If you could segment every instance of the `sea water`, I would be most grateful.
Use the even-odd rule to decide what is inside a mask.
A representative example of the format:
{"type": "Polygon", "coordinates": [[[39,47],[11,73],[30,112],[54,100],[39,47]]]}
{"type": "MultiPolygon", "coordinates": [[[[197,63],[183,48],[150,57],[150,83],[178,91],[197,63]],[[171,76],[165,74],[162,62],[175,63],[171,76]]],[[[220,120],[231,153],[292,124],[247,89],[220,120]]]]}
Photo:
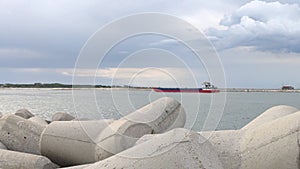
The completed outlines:
{"type": "Polygon", "coordinates": [[[34,114],[44,118],[50,120],[52,115],[57,112],[68,112],[78,117],[84,118],[95,119],[112,118],[117,119],[161,97],[172,97],[181,102],[187,114],[187,121],[185,127],[200,131],[210,129],[222,130],[226,129],[238,129],[242,127],[259,115],[268,108],[278,105],[288,105],[296,107],[300,109],[300,93],[261,92],[235,92],[208,94],[200,93],[157,93],[151,90],[119,89],[54,89],[0,89],[0,111],[4,114],[16,112],[18,109],[25,108],[29,110],[34,114]]]}

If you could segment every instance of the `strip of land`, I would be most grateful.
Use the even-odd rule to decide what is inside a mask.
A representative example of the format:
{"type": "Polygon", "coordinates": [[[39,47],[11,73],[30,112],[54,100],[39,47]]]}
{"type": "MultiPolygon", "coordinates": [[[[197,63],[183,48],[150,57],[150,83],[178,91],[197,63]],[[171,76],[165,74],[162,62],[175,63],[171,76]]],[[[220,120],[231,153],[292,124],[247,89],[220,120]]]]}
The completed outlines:
{"type": "Polygon", "coordinates": [[[125,85],[124,86],[112,85],[114,86],[104,85],[86,85],[74,84],[70,84],[52,83],[43,83],[25,84],[13,84],[8,83],[4,84],[0,84],[0,88],[126,88],[143,89],[153,89],[150,87],[137,87],[125,85]]]}
{"type": "Polygon", "coordinates": [[[226,92],[292,92],[299,93],[300,91],[300,89],[287,90],[277,89],[252,89],[236,88],[229,88],[225,89],[220,89],[221,91],[226,92]]]}
{"type": "MultiPolygon", "coordinates": [[[[146,90],[151,90],[154,88],[152,87],[140,87],[124,85],[125,86],[119,86],[99,85],[78,85],[55,83],[44,83],[24,84],[10,84],[6,83],[8,84],[0,84],[0,88],[47,88],[66,89],[76,88],[80,89],[99,88],[118,88],[129,89],[146,90]]],[[[223,92],[290,92],[299,93],[300,91],[300,89],[287,90],[277,89],[257,89],[237,88],[227,88],[225,89],[223,88],[219,89],[223,92]]]]}

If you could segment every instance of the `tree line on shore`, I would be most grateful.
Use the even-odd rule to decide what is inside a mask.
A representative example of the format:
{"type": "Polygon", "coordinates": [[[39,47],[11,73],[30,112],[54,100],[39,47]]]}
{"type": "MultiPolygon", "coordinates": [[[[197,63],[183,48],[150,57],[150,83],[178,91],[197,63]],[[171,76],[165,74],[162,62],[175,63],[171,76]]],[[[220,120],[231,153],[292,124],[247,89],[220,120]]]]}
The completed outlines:
{"type": "Polygon", "coordinates": [[[5,84],[0,84],[0,88],[146,88],[144,87],[137,87],[125,85],[126,86],[111,85],[113,86],[107,85],[82,85],[74,84],[76,85],[70,84],[52,83],[42,83],[24,84],[15,84],[7,83],[5,84]]]}

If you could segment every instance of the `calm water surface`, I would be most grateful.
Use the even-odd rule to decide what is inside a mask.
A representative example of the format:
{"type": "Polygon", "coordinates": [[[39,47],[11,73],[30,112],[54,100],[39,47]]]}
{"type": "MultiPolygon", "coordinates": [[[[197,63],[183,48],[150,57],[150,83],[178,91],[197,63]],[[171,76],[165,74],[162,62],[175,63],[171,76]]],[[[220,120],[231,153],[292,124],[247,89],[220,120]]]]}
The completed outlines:
{"type": "MultiPolygon", "coordinates": [[[[219,94],[185,94],[179,93],[175,94],[157,93],[150,90],[100,89],[95,90],[91,89],[74,90],[42,89],[0,89],[0,110],[3,114],[12,113],[22,108],[27,108],[33,113],[47,119],[51,119],[52,114],[61,111],[71,113],[78,117],[83,117],[92,119],[111,118],[117,119],[129,113],[158,98],[166,96],[172,97],[180,101],[183,105],[187,113],[187,117],[186,128],[191,128],[200,131],[205,123],[209,123],[207,119],[210,110],[215,108],[211,106],[212,98],[219,94]]],[[[218,111],[215,119],[218,123],[217,130],[224,129],[239,129],[267,109],[273,106],[280,105],[287,105],[294,106],[300,109],[300,93],[269,93],[263,92],[259,93],[235,92],[230,93],[226,93],[226,98],[224,111],[218,111]]],[[[222,104],[214,106],[222,108],[222,104]]]]}

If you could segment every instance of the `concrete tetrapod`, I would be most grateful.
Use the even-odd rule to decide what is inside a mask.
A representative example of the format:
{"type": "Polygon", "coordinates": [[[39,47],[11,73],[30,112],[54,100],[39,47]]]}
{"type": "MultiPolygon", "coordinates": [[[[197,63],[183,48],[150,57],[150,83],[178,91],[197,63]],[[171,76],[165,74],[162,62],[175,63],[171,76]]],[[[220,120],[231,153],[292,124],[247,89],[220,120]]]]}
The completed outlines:
{"type": "MultiPolygon", "coordinates": [[[[299,124],[297,126],[297,119],[300,119],[295,117],[294,121],[290,127],[282,125],[284,121],[290,121],[286,118],[290,115],[296,116],[298,115],[293,115],[297,109],[293,107],[287,106],[276,106],[269,109],[263,113],[258,117],[252,121],[244,128],[240,130],[231,130],[199,132],[199,133],[210,141],[217,153],[225,169],[241,169],[245,168],[244,164],[248,164],[248,168],[266,169],[277,168],[286,168],[295,167],[298,158],[299,162],[300,161],[297,154],[298,149],[297,144],[297,138],[293,138],[293,136],[288,136],[291,138],[284,138],[285,134],[280,134],[280,132],[276,132],[277,130],[281,130],[285,129],[287,137],[289,131],[297,131],[299,124]],[[255,150],[262,148],[263,146],[270,147],[272,142],[276,142],[276,138],[283,138],[291,141],[292,144],[287,146],[288,142],[283,143],[279,143],[271,149],[261,153],[265,153],[259,157],[261,158],[255,158],[256,161],[252,160],[250,163],[247,158],[243,158],[248,151],[255,152],[255,150]],[[287,153],[287,150],[282,150],[283,146],[290,147],[288,150],[293,149],[297,152],[291,153],[289,161],[295,165],[293,166],[284,166],[285,160],[269,160],[267,165],[253,167],[255,163],[263,163],[265,158],[272,158],[273,154],[277,154],[277,158],[286,156],[283,152],[287,153]],[[247,142],[253,140],[265,140],[254,147],[246,149],[251,145],[247,142]],[[264,130],[268,137],[258,135],[254,138],[252,134],[255,133],[260,133],[264,130]],[[283,164],[279,167],[275,167],[274,162],[279,162],[283,164]],[[280,127],[272,129],[272,125],[280,127]],[[268,134],[269,132],[274,134],[272,135],[268,134]],[[265,125],[264,127],[260,127],[261,125],[265,125]],[[268,152],[272,152],[272,154],[268,154],[268,152]],[[282,124],[276,124],[281,122],[282,124]],[[252,161],[252,165],[250,164],[252,161]]],[[[135,144],[140,144],[152,139],[158,135],[146,135],[139,139],[135,144]]]]}
{"type": "MultiPolygon", "coordinates": [[[[71,127],[70,123],[65,123],[65,125],[58,125],[58,122],[54,122],[47,127],[42,135],[41,144],[41,153],[46,156],[56,163],[62,166],[68,166],[92,163],[104,159],[128,148],[134,145],[135,141],[145,134],[158,133],[163,132],[170,129],[171,126],[176,127],[183,127],[185,123],[185,113],[179,102],[171,98],[162,98],[120,119],[115,121],[108,126],[103,127],[104,130],[92,135],[93,130],[81,124],[79,127],[71,127]],[[58,132],[62,127],[65,131],[58,132]]],[[[90,121],[80,122],[88,125],[90,121]]],[[[77,121],[73,121],[74,125],[77,121]]]]}
{"type": "Polygon", "coordinates": [[[246,130],[240,142],[241,155],[242,159],[241,167],[239,168],[246,169],[250,169],[254,168],[259,169],[280,169],[285,168],[292,169],[296,169],[300,168],[300,159],[299,154],[300,144],[299,139],[300,141],[300,111],[289,115],[287,115],[272,121],[268,123],[263,124],[255,128],[246,130]]]}
{"type": "Polygon", "coordinates": [[[45,120],[40,117],[36,116],[29,118],[28,120],[36,123],[43,126],[49,125],[48,124],[45,120]]]}
{"type": "Polygon", "coordinates": [[[61,169],[83,169],[91,165],[92,164],[87,164],[83,165],[79,165],[70,167],[60,168],[61,169]]]}
{"type": "Polygon", "coordinates": [[[58,165],[63,166],[79,165],[82,164],[95,162],[96,158],[95,157],[96,152],[95,151],[96,143],[94,141],[101,132],[103,130],[111,123],[114,121],[112,120],[92,120],[90,121],[56,121],[49,124],[46,128],[42,134],[40,141],[40,148],[42,155],[46,156],[58,165]]]}
{"type": "Polygon", "coordinates": [[[257,117],[241,129],[248,129],[253,128],[270,121],[275,120],[279,118],[296,112],[299,111],[297,108],[289,106],[283,105],[278,105],[280,106],[275,106],[270,108],[264,112],[259,116],[257,117]]]}
{"type": "Polygon", "coordinates": [[[138,139],[146,134],[162,133],[171,129],[174,128],[184,127],[186,119],[186,115],[184,110],[179,102],[172,98],[165,97],[157,100],[145,106],[113,123],[104,130],[101,133],[97,139],[97,160],[102,160],[129,148],[133,146],[138,139]]]}
{"type": "MultiPolygon", "coordinates": [[[[197,132],[201,135],[210,141],[220,160],[224,169],[238,169],[241,165],[241,155],[239,143],[243,133],[239,130],[224,130],[222,131],[213,131],[197,132]]],[[[136,145],[141,144],[150,140],[160,135],[161,134],[158,134],[154,135],[145,135],[136,142],[136,145]]]]}
{"type": "Polygon", "coordinates": [[[155,169],[159,168],[170,169],[182,168],[197,169],[221,169],[222,165],[218,158],[218,157],[211,144],[203,137],[199,134],[195,132],[184,129],[174,129],[163,134],[159,134],[151,139],[126,150],[118,154],[104,160],[98,162],[86,168],[87,169],[95,169],[99,168],[104,169],[109,169],[113,168],[118,169],[136,169],[140,168],[147,169],[155,169]]]}
{"type": "Polygon", "coordinates": [[[52,117],[52,121],[70,121],[74,119],[75,119],[75,117],[67,113],[63,112],[59,112],[55,113],[52,117]]]}
{"type": "Polygon", "coordinates": [[[243,134],[243,131],[237,130],[225,130],[221,131],[211,131],[199,132],[201,135],[210,141],[218,155],[219,158],[223,165],[224,169],[240,169],[241,163],[241,152],[239,142],[243,134]]]}
{"type": "Polygon", "coordinates": [[[4,115],[0,120],[0,141],[10,150],[18,151],[23,152],[35,154],[40,154],[39,146],[39,142],[41,134],[43,131],[45,127],[35,123],[28,120],[15,115],[4,115]]]}
{"type": "Polygon", "coordinates": [[[299,138],[300,112],[296,112],[291,114],[286,115],[288,109],[295,110],[295,109],[287,107],[287,109],[282,109],[283,112],[281,117],[277,114],[281,113],[274,111],[274,113],[277,118],[268,118],[268,116],[275,117],[269,110],[278,110],[278,106],[270,109],[260,116],[267,120],[260,120],[256,123],[255,120],[250,123],[259,125],[257,127],[253,126],[247,129],[226,131],[200,132],[200,134],[207,138],[210,141],[217,152],[220,159],[225,169],[279,169],[284,168],[295,169],[299,169],[299,138]]]}
{"type": "Polygon", "coordinates": [[[25,109],[20,109],[14,114],[17,116],[19,116],[25,119],[28,119],[34,116],[29,110],[25,109]]]}
{"type": "Polygon", "coordinates": [[[4,144],[0,142],[0,149],[7,150],[7,148],[4,144]]]}
{"type": "Polygon", "coordinates": [[[17,152],[6,150],[0,150],[0,168],[7,169],[53,169],[58,167],[48,159],[46,157],[30,154],[25,153],[17,152]]]}

